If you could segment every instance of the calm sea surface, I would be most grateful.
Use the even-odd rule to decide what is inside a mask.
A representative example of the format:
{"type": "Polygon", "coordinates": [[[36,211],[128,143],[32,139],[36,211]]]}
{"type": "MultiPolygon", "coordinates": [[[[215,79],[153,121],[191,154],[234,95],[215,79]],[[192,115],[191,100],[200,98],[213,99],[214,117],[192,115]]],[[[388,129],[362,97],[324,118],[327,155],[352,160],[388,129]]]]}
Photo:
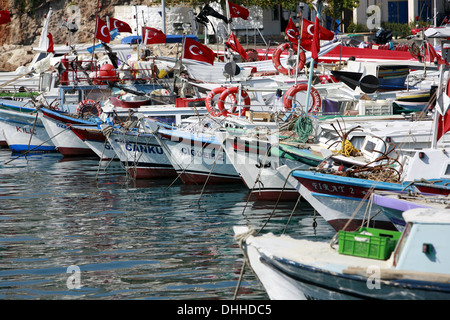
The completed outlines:
{"type": "MultiPolygon", "coordinates": [[[[281,233],[292,214],[286,233],[299,238],[328,239],[335,233],[321,217],[314,218],[314,212],[307,203],[300,203],[293,212],[295,203],[284,203],[277,206],[273,203],[247,201],[248,191],[244,185],[210,186],[201,194],[203,186],[187,186],[178,181],[168,188],[173,180],[145,181],[128,180],[120,163],[103,164],[100,169],[98,159],[84,159],[68,160],[57,154],[36,154],[6,162],[15,158],[9,149],[0,149],[0,299],[154,299],[177,300],[232,299],[239,279],[243,260],[242,253],[233,237],[232,227],[236,225],[248,225],[260,229],[272,212],[276,213],[264,229],[268,232],[281,233]]],[[[244,274],[237,299],[253,300],[268,299],[265,290],[247,266],[244,274]]]]}

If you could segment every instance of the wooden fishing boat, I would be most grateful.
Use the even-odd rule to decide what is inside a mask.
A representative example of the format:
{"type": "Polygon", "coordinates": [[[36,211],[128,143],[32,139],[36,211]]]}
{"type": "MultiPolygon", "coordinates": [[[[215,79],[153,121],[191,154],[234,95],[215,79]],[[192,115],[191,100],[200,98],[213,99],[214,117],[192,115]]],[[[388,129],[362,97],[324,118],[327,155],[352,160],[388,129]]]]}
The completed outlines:
{"type": "Polygon", "coordinates": [[[269,234],[256,235],[249,227],[234,227],[235,237],[239,243],[247,260],[271,299],[318,299],[347,300],[351,299],[428,300],[446,300],[450,298],[450,256],[446,248],[450,242],[450,211],[420,208],[406,211],[402,214],[407,224],[405,232],[386,231],[382,229],[362,228],[355,232],[339,232],[338,243],[295,239],[289,236],[269,234]]]}

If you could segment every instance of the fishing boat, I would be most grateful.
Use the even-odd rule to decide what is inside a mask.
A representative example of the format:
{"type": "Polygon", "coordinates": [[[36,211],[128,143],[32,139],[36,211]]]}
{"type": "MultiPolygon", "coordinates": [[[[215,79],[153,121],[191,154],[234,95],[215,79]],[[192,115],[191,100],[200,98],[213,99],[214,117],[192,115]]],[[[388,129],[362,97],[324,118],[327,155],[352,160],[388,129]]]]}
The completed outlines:
{"type": "Polygon", "coordinates": [[[176,172],[169,160],[165,151],[153,133],[146,133],[140,130],[131,130],[123,128],[116,128],[102,123],[101,128],[103,132],[108,132],[105,136],[112,147],[118,158],[125,168],[127,174],[136,179],[146,179],[169,178],[176,177],[176,172]]]}
{"type": "Polygon", "coordinates": [[[76,124],[72,124],[68,127],[74,134],[102,160],[108,160],[117,159],[116,154],[114,150],[107,140],[99,125],[97,124],[86,125],[76,124]]]}
{"type": "Polygon", "coordinates": [[[450,299],[449,272],[450,256],[445,248],[449,242],[450,214],[448,210],[440,210],[425,208],[418,208],[404,212],[403,217],[407,224],[406,228],[403,232],[387,231],[382,229],[362,228],[354,232],[339,232],[338,243],[297,239],[284,235],[279,236],[271,233],[258,235],[248,227],[234,226],[235,237],[239,243],[246,259],[262,284],[271,299],[317,299],[348,300],[352,299],[427,300],[450,299]]]}
{"type": "Polygon", "coordinates": [[[54,144],[51,140],[39,116],[34,105],[29,106],[26,102],[8,101],[4,101],[0,106],[0,125],[8,147],[15,153],[30,152],[57,152],[56,148],[54,144]]]}
{"type": "Polygon", "coordinates": [[[447,196],[439,194],[432,194],[417,192],[402,192],[374,191],[371,196],[371,202],[381,208],[382,212],[388,217],[398,230],[403,231],[406,225],[405,221],[403,218],[402,213],[408,210],[418,208],[433,208],[437,210],[445,210],[449,208],[450,200],[447,196]]]}
{"type": "MultiPolygon", "coordinates": [[[[283,144],[279,139],[277,134],[271,135],[267,135],[266,138],[257,138],[254,131],[253,136],[248,134],[240,136],[228,136],[224,141],[223,145],[228,157],[250,191],[251,196],[257,200],[268,201],[293,201],[297,199],[299,195],[291,180],[286,178],[276,169],[280,166],[290,161],[298,167],[301,166],[307,168],[318,163],[323,159],[318,151],[311,150],[307,145],[301,148],[289,146],[289,143],[283,144]]],[[[264,132],[260,134],[264,137],[264,132]]]]}
{"type": "Polygon", "coordinates": [[[157,128],[153,125],[153,131],[157,136],[158,140],[167,152],[169,159],[183,183],[188,184],[223,184],[242,183],[241,178],[230,161],[222,147],[221,140],[221,136],[225,136],[227,132],[216,130],[221,127],[212,128],[211,126],[217,123],[206,117],[198,118],[198,117],[186,119],[181,128],[173,127],[169,129],[161,128],[157,128]]]}
{"type": "Polygon", "coordinates": [[[66,114],[45,108],[41,108],[39,111],[42,122],[49,136],[61,154],[66,157],[85,156],[95,156],[96,154],[80,139],[78,137],[70,128],[71,124],[82,125],[91,125],[95,123],[94,121],[85,120],[81,118],[76,118],[70,114],[66,114]]]}

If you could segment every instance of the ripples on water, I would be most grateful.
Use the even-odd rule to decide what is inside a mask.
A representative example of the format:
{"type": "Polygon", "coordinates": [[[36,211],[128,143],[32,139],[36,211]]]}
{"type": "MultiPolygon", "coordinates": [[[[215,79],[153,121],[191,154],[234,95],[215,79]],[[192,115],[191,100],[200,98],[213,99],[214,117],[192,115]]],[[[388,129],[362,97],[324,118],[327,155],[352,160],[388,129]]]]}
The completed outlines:
{"type": "MultiPolygon", "coordinates": [[[[274,210],[274,203],[247,201],[248,190],[242,185],[208,186],[200,198],[202,186],[185,186],[180,181],[168,188],[173,180],[149,181],[128,181],[119,162],[100,168],[96,159],[65,160],[58,154],[36,154],[4,164],[13,157],[8,149],[0,149],[0,299],[215,299],[232,299],[239,278],[243,260],[242,253],[233,237],[233,225],[249,225],[258,230],[274,210]],[[68,267],[73,265],[79,267],[81,289],[68,289],[67,280],[72,274],[68,267]]],[[[309,205],[301,203],[294,212],[287,233],[304,238],[329,238],[334,232],[323,219],[317,217],[318,226],[313,228],[313,212],[309,205]]],[[[268,299],[265,291],[252,272],[247,268],[241,284],[238,299],[268,299]]],[[[275,215],[265,227],[266,231],[281,233],[290,215],[295,203],[284,203],[277,206],[275,215]]]]}

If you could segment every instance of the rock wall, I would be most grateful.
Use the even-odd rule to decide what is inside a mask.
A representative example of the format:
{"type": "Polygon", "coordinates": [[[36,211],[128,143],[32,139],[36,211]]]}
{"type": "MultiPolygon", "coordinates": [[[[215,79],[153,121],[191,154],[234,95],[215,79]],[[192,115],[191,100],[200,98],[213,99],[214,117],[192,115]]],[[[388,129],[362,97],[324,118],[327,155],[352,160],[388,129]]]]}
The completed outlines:
{"type": "Polygon", "coordinates": [[[0,71],[14,71],[20,66],[28,64],[32,59],[34,55],[32,48],[38,45],[40,32],[46,15],[51,7],[53,11],[49,24],[49,32],[52,33],[55,44],[66,44],[69,40],[69,33],[64,22],[72,19],[76,17],[80,23],[79,29],[72,38],[73,43],[88,43],[94,41],[95,20],[97,9],[97,3],[99,3],[99,17],[114,16],[114,7],[120,5],[140,5],[151,6],[152,1],[148,0],[141,0],[129,1],[114,0],[80,1],[75,4],[80,8],[76,13],[70,10],[75,2],[71,1],[53,0],[34,1],[32,0],[0,0],[0,10],[9,10],[11,14],[11,22],[0,26],[0,71]]]}

